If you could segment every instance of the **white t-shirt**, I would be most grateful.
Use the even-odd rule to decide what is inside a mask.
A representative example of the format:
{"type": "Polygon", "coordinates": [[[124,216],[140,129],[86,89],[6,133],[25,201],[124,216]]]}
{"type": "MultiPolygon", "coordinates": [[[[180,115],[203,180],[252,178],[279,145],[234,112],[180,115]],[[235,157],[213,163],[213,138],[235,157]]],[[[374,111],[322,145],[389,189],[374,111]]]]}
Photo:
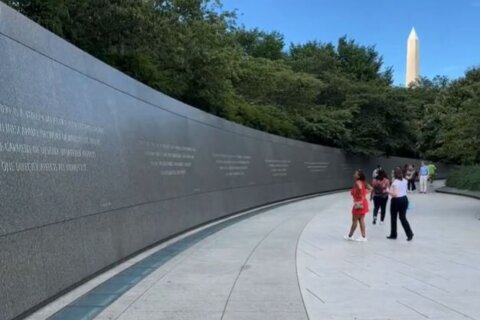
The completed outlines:
{"type": "Polygon", "coordinates": [[[408,183],[406,179],[401,180],[395,179],[391,186],[391,188],[394,188],[396,192],[397,196],[395,197],[402,197],[407,195],[408,183]]]}

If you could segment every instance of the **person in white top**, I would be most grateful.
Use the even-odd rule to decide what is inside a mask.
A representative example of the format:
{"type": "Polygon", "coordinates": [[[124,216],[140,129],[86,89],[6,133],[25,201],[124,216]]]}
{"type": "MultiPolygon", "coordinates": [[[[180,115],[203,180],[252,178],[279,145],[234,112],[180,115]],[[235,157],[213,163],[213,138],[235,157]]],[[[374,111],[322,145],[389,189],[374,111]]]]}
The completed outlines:
{"type": "Polygon", "coordinates": [[[408,209],[408,203],[407,192],[408,184],[407,180],[403,176],[402,168],[398,167],[394,169],[394,180],[392,184],[389,192],[392,198],[391,203],[390,211],[391,217],[391,230],[390,235],[386,238],[391,239],[397,239],[397,215],[401,222],[403,228],[407,236],[407,241],[411,241],[414,235],[412,231],[409,223],[406,217],[407,207],[408,209]]]}

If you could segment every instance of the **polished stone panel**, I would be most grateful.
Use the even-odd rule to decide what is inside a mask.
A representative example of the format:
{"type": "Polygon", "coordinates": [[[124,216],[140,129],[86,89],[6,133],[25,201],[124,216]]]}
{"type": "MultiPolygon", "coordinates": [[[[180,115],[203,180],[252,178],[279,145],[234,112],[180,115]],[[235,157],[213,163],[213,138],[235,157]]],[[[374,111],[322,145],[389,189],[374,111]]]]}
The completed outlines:
{"type": "Polygon", "coordinates": [[[0,309],[5,320],[13,318],[101,270],[157,242],[209,221],[250,208],[288,198],[330,190],[349,187],[353,169],[362,168],[370,172],[379,161],[388,169],[411,160],[397,158],[381,159],[357,158],[345,155],[338,149],[308,144],[271,135],[229,122],[186,105],[151,89],[88,55],[0,3],[0,178],[2,189],[0,224],[0,309]]]}

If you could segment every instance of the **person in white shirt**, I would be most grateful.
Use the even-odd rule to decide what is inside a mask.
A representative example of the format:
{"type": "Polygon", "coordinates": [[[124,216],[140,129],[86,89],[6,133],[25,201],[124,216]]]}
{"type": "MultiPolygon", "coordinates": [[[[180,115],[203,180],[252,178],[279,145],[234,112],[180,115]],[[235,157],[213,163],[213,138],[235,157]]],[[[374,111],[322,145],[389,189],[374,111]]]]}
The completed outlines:
{"type": "Polygon", "coordinates": [[[391,203],[390,211],[391,217],[391,230],[390,235],[386,238],[391,239],[397,239],[397,215],[401,222],[403,228],[407,236],[407,241],[411,241],[414,235],[412,231],[409,223],[406,217],[407,210],[408,206],[408,202],[407,193],[408,184],[407,180],[403,176],[402,168],[398,167],[394,169],[394,180],[392,184],[389,192],[392,198],[391,203]]]}

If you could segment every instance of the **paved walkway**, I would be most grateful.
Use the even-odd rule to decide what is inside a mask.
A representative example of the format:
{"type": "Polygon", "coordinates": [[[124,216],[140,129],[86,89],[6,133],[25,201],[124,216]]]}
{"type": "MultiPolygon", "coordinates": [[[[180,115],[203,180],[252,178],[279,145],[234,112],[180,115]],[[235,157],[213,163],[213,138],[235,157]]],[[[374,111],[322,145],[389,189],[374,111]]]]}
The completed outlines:
{"type": "Polygon", "coordinates": [[[408,213],[415,235],[413,242],[406,242],[400,226],[398,241],[386,240],[389,224],[372,226],[370,217],[367,231],[369,239],[367,243],[348,242],[342,239],[349,227],[351,201],[347,192],[315,198],[282,206],[238,222],[203,239],[164,264],[106,308],[96,319],[143,320],[195,320],[246,319],[250,320],[343,319],[371,320],[392,319],[404,320],[429,319],[449,320],[464,319],[480,319],[480,204],[478,200],[435,193],[410,196],[414,208],[408,213]]]}
{"type": "Polygon", "coordinates": [[[367,225],[369,243],[356,243],[339,240],[339,236],[344,233],[349,222],[344,213],[348,196],[342,195],[338,202],[316,215],[303,232],[298,249],[298,273],[307,310],[311,319],[359,319],[406,319],[410,320],[423,319],[480,319],[480,201],[469,198],[431,193],[426,195],[414,194],[409,197],[414,207],[407,214],[415,234],[413,242],[407,242],[400,226],[398,239],[394,241],[384,238],[389,232],[389,224],[381,226],[367,225]]]}

